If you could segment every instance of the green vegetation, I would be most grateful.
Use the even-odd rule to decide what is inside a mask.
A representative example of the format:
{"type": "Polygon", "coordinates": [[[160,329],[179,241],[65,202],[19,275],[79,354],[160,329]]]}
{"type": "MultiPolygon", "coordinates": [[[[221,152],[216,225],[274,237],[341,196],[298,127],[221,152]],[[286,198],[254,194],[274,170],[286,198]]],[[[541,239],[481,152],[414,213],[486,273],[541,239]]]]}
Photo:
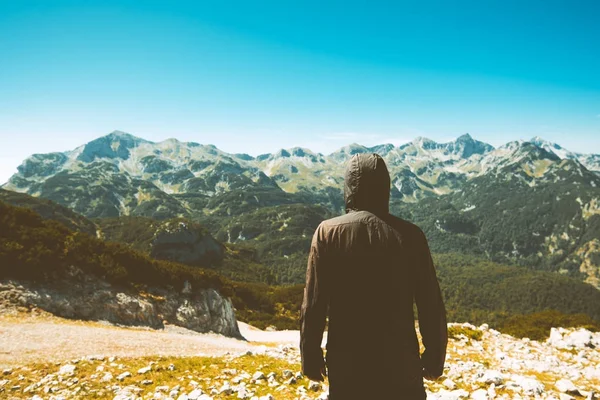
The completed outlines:
{"type": "Polygon", "coordinates": [[[71,231],[56,221],[45,220],[29,209],[14,207],[0,201],[0,279],[12,278],[30,280],[47,280],[65,273],[69,266],[75,265],[85,271],[106,279],[114,284],[139,287],[139,285],[183,287],[185,281],[189,281],[194,288],[215,288],[223,294],[232,298],[235,307],[240,310],[240,319],[257,320],[259,325],[275,325],[281,327],[297,327],[297,312],[292,304],[298,301],[296,296],[290,295],[285,288],[270,288],[264,284],[254,284],[239,282],[233,282],[211,270],[165,261],[153,260],[146,255],[121,244],[104,242],[84,233],[71,231]]]}
{"type": "Polygon", "coordinates": [[[535,340],[544,340],[548,338],[552,327],[559,327],[568,328],[572,327],[579,328],[584,328],[593,332],[600,331],[600,322],[591,319],[588,315],[582,314],[573,314],[569,315],[553,310],[545,310],[545,311],[524,315],[515,315],[508,318],[499,325],[497,329],[504,333],[517,337],[526,337],[535,340]]]}
{"type": "MultiPolygon", "coordinates": [[[[314,227],[328,214],[325,208],[296,205],[266,208],[229,218],[213,217],[211,224],[225,223],[219,235],[232,232],[238,236],[256,232],[257,236],[234,244],[226,244],[223,260],[218,266],[190,266],[150,258],[147,249],[156,229],[162,222],[140,217],[97,220],[107,238],[120,243],[106,242],[84,233],[70,230],[56,221],[44,220],[32,211],[0,203],[0,278],[45,279],[62,272],[71,264],[121,285],[168,285],[180,288],[187,279],[195,287],[213,287],[231,297],[240,319],[261,328],[272,326],[282,329],[297,329],[299,312],[303,294],[303,283],[292,286],[271,286],[276,283],[303,281],[307,248],[314,227]],[[263,232],[259,231],[261,224],[270,228],[263,232]]],[[[510,320],[516,316],[529,315],[551,309],[565,315],[584,314],[592,321],[600,321],[600,290],[567,276],[523,267],[498,264],[479,256],[448,253],[434,256],[449,321],[456,322],[487,323],[498,329],[510,329],[518,335],[518,320],[510,320]]]]}
{"type": "Polygon", "coordinates": [[[44,218],[56,221],[64,225],[74,231],[78,231],[88,233],[93,235],[96,231],[96,227],[94,223],[81,215],[67,208],[47,199],[31,196],[21,193],[0,189],[0,200],[12,205],[29,208],[39,214],[44,218]]]}
{"type": "Polygon", "coordinates": [[[600,322],[600,291],[590,285],[569,277],[554,273],[530,270],[523,267],[502,265],[481,258],[456,254],[444,254],[434,256],[442,292],[446,305],[449,322],[469,322],[475,324],[487,323],[495,327],[514,314],[529,314],[549,309],[553,309],[565,314],[583,313],[600,322]]]}
{"type": "Polygon", "coordinates": [[[460,339],[460,336],[463,335],[469,339],[474,340],[480,341],[482,338],[483,332],[479,330],[461,326],[448,326],[448,337],[452,339],[460,339]]]}

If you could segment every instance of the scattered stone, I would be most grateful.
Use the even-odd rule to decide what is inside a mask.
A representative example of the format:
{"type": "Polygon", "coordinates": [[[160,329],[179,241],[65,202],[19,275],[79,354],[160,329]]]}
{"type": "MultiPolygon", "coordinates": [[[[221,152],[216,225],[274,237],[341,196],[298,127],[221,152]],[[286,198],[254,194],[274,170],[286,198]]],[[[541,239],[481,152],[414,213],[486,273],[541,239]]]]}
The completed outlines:
{"type": "Polygon", "coordinates": [[[481,379],[481,381],[482,381],[487,384],[491,384],[500,385],[504,383],[504,378],[503,374],[497,371],[493,370],[486,370],[481,379]]]}
{"type": "Polygon", "coordinates": [[[151,366],[147,366],[147,367],[140,368],[137,372],[139,374],[145,374],[151,371],[151,366]]]}
{"type": "Polygon", "coordinates": [[[565,393],[560,393],[559,396],[559,400],[575,400],[575,398],[565,393]]]}
{"type": "Polygon", "coordinates": [[[578,389],[574,384],[573,382],[567,379],[559,379],[555,384],[555,386],[560,392],[570,394],[576,395],[580,395],[580,393],[578,389]]]}
{"type": "Polygon", "coordinates": [[[284,370],[282,375],[283,375],[284,378],[287,379],[291,378],[293,376],[293,372],[290,370],[284,370]]]}
{"type": "Polygon", "coordinates": [[[256,381],[261,380],[267,379],[266,378],[263,372],[259,371],[256,371],[252,377],[252,380],[256,381]]]}
{"type": "Polygon", "coordinates": [[[191,400],[196,400],[200,398],[200,396],[204,394],[202,390],[200,389],[195,389],[187,395],[188,399],[191,400]]]}
{"type": "Polygon", "coordinates": [[[536,379],[527,377],[519,376],[515,375],[512,379],[522,389],[524,394],[529,395],[540,395],[544,393],[545,389],[544,385],[536,379]]]}
{"type": "Polygon", "coordinates": [[[237,398],[240,399],[249,399],[252,395],[251,393],[246,387],[242,386],[242,387],[237,388],[237,398]]]}
{"type": "Polygon", "coordinates": [[[446,378],[442,383],[447,389],[452,390],[456,389],[457,386],[455,382],[449,378],[446,378]]]}
{"type": "Polygon", "coordinates": [[[488,392],[484,389],[478,389],[472,393],[470,398],[474,400],[487,400],[489,399],[488,392]]]}
{"type": "Polygon", "coordinates": [[[122,381],[126,378],[132,376],[130,372],[127,371],[117,376],[117,380],[122,381]]]}
{"type": "Polygon", "coordinates": [[[322,388],[321,387],[320,383],[313,381],[311,381],[308,386],[308,390],[313,391],[318,391],[322,388]]]}
{"type": "Polygon", "coordinates": [[[287,386],[288,385],[292,385],[297,383],[297,382],[296,378],[292,376],[292,377],[288,378],[290,379],[286,381],[287,386]]]}
{"type": "Polygon", "coordinates": [[[153,381],[148,379],[144,380],[140,383],[143,385],[147,385],[145,386],[153,384],[153,381]]]}
{"type": "Polygon", "coordinates": [[[70,364],[66,364],[60,368],[58,374],[61,375],[70,375],[74,374],[76,367],[75,365],[70,364]]]}
{"type": "Polygon", "coordinates": [[[233,390],[230,386],[229,383],[226,382],[219,390],[219,394],[229,395],[233,394],[233,390]]]}

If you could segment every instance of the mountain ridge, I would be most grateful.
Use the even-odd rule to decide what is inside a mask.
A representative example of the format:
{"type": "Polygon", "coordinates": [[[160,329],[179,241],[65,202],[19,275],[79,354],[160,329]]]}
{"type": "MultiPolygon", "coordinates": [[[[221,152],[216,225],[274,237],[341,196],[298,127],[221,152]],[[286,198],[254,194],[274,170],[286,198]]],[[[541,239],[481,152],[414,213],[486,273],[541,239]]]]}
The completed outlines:
{"type": "Polygon", "coordinates": [[[352,154],[379,151],[387,163],[391,178],[391,209],[395,214],[417,223],[431,239],[432,250],[439,252],[461,251],[501,262],[516,263],[568,274],[600,287],[600,170],[593,170],[597,156],[568,152],[558,145],[535,138],[530,141],[513,141],[497,148],[476,140],[467,134],[445,144],[421,137],[400,146],[384,145],[368,147],[353,143],[326,156],[298,146],[255,157],[224,152],[215,146],[171,139],[155,143],[121,132],[114,132],[67,152],[33,155],[26,160],[4,188],[55,201],[88,218],[136,216],[165,220],[182,217],[205,224],[221,242],[249,244],[264,256],[262,262],[279,268],[280,283],[299,283],[302,278],[303,260],[311,235],[319,221],[344,212],[343,187],[344,163],[352,154]]]}

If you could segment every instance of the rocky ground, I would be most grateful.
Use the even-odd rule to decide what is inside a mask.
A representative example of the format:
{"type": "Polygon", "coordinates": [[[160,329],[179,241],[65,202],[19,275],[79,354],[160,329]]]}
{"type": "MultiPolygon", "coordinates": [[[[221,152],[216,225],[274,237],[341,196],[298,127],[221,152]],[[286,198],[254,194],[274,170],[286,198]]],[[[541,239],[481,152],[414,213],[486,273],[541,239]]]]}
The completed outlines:
{"type": "MultiPolygon", "coordinates": [[[[298,332],[264,332],[241,324],[241,331],[250,341],[244,342],[218,335],[202,334],[182,330],[167,332],[105,326],[54,319],[19,321],[14,318],[1,318],[0,323],[0,364],[5,366],[0,371],[0,398],[5,399],[167,399],[190,400],[229,399],[327,399],[327,385],[309,381],[301,375],[297,346],[298,332]],[[114,348],[120,340],[135,341],[137,336],[139,343],[151,341],[144,351],[127,353],[127,346],[114,348]],[[82,331],[66,329],[77,337],[60,336],[59,327],[77,326],[97,332],[93,336],[82,335],[82,331]],[[6,353],[8,348],[26,354],[38,353],[36,359],[24,357],[22,364],[6,353]],[[34,340],[26,335],[37,329],[47,330],[49,326],[56,326],[45,336],[34,340]],[[21,348],[11,342],[18,341],[15,326],[21,327],[23,337],[21,348]],[[55,342],[62,343],[62,350],[52,353],[47,346],[55,342]]],[[[600,399],[600,333],[571,329],[553,329],[550,338],[543,342],[514,338],[483,326],[477,327],[467,324],[451,324],[447,361],[444,376],[436,381],[426,381],[428,399],[600,399]]]]}

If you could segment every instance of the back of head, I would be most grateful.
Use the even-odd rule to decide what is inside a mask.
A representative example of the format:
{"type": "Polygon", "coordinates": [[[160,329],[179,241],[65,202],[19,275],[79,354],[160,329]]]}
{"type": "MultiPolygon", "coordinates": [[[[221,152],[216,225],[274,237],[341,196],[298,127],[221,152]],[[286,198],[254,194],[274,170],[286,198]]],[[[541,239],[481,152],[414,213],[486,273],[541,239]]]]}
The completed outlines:
{"type": "Polygon", "coordinates": [[[347,163],[345,175],[344,193],[346,208],[346,212],[355,211],[368,211],[378,215],[384,215],[389,213],[390,182],[390,178],[388,170],[384,160],[377,154],[355,154],[347,163]]]}

